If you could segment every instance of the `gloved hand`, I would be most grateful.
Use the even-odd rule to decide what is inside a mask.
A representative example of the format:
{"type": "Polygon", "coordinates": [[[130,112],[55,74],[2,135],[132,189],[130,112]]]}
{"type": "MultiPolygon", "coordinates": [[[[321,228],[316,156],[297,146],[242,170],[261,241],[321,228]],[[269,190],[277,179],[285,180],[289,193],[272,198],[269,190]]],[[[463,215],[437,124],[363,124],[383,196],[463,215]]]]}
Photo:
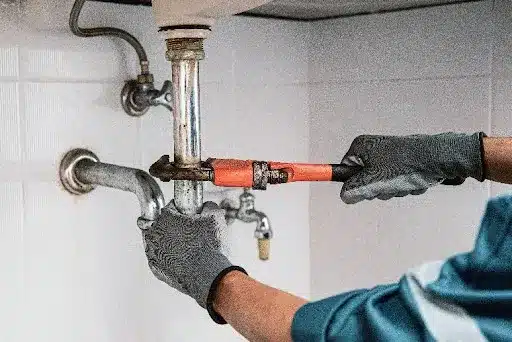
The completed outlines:
{"type": "Polygon", "coordinates": [[[452,133],[445,133],[434,135],[384,136],[361,135],[355,139],[341,163],[358,171],[344,183],[341,193],[341,199],[348,204],[356,203],[365,199],[369,200],[375,198],[386,200],[395,197],[400,197],[411,194],[416,195],[424,193],[428,188],[441,183],[453,185],[462,184],[467,177],[472,177],[480,181],[484,181],[484,174],[482,140],[485,135],[481,132],[472,135],[452,133]]]}
{"type": "Polygon", "coordinates": [[[149,229],[143,231],[146,255],[150,269],[157,278],[183,293],[194,298],[201,307],[206,308],[214,321],[220,324],[226,324],[223,318],[214,311],[212,306],[217,286],[224,275],[231,271],[236,270],[246,273],[242,268],[232,265],[226,257],[220,252],[221,244],[218,233],[227,228],[225,217],[225,212],[212,202],[205,202],[201,214],[189,215],[181,214],[175,207],[172,200],[162,211],[161,215],[149,229]]]}

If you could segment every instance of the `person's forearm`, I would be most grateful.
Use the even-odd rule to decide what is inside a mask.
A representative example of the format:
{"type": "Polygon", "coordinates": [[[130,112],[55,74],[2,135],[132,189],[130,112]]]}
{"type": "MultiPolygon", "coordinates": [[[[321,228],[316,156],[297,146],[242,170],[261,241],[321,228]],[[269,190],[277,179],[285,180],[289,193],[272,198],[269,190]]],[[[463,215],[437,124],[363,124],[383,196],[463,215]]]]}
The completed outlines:
{"type": "Polygon", "coordinates": [[[503,183],[512,184],[512,138],[493,138],[487,137],[483,139],[484,153],[484,161],[487,179],[503,183]]]}
{"type": "Polygon", "coordinates": [[[213,304],[215,311],[221,315],[232,327],[250,341],[291,341],[291,327],[293,318],[298,309],[308,302],[303,299],[260,283],[241,272],[233,271],[226,275],[218,286],[216,296],[213,304]]]}

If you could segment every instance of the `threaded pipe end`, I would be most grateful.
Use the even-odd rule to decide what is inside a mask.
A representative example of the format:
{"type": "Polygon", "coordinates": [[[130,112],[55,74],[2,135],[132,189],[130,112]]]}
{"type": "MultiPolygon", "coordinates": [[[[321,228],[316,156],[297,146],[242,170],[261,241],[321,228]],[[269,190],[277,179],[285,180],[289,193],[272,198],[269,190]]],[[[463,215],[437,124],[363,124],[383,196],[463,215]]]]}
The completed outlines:
{"type": "Polygon", "coordinates": [[[200,38],[173,38],[166,40],[167,51],[166,54],[167,59],[171,61],[174,60],[189,60],[187,59],[201,60],[205,58],[204,49],[204,39],[200,38]]]}

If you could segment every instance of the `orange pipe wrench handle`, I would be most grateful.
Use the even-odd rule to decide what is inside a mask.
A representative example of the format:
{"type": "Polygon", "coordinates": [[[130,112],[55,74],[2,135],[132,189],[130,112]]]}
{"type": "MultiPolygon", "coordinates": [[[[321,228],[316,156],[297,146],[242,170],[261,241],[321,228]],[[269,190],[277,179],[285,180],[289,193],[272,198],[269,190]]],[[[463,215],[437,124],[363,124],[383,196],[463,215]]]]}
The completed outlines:
{"type": "Polygon", "coordinates": [[[335,164],[310,164],[294,163],[272,162],[257,162],[250,160],[222,159],[209,159],[207,162],[214,172],[214,176],[213,183],[218,186],[229,187],[256,187],[255,173],[261,172],[261,164],[265,166],[267,175],[274,171],[281,171],[286,173],[287,177],[283,178],[277,178],[274,182],[272,177],[267,177],[269,184],[285,183],[303,181],[325,181],[344,182],[359,170],[347,166],[335,164]],[[260,169],[259,171],[255,171],[256,164],[260,169]]]}
{"type": "Polygon", "coordinates": [[[223,159],[210,159],[206,162],[211,166],[214,171],[214,176],[213,183],[218,186],[229,187],[245,187],[249,188],[253,187],[254,178],[253,161],[249,160],[223,159]]]}
{"type": "Polygon", "coordinates": [[[358,171],[352,167],[336,164],[311,164],[293,163],[269,162],[269,166],[270,170],[282,170],[288,173],[288,182],[307,181],[325,181],[344,182],[358,171]]]}

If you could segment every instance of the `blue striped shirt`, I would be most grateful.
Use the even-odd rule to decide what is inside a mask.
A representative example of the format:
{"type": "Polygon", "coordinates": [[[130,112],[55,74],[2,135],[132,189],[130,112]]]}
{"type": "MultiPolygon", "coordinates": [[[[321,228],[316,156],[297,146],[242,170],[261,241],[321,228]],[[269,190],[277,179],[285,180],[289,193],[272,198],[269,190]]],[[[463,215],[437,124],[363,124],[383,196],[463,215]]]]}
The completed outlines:
{"type": "Polygon", "coordinates": [[[397,284],[378,286],[372,289],[357,290],[306,304],[295,315],[292,326],[292,336],[294,341],[484,341],[512,341],[512,195],[491,199],[488,203],[474,248],[471,252],[457,255],[442,261],[428,263],[407,272],[397,284]]]}

